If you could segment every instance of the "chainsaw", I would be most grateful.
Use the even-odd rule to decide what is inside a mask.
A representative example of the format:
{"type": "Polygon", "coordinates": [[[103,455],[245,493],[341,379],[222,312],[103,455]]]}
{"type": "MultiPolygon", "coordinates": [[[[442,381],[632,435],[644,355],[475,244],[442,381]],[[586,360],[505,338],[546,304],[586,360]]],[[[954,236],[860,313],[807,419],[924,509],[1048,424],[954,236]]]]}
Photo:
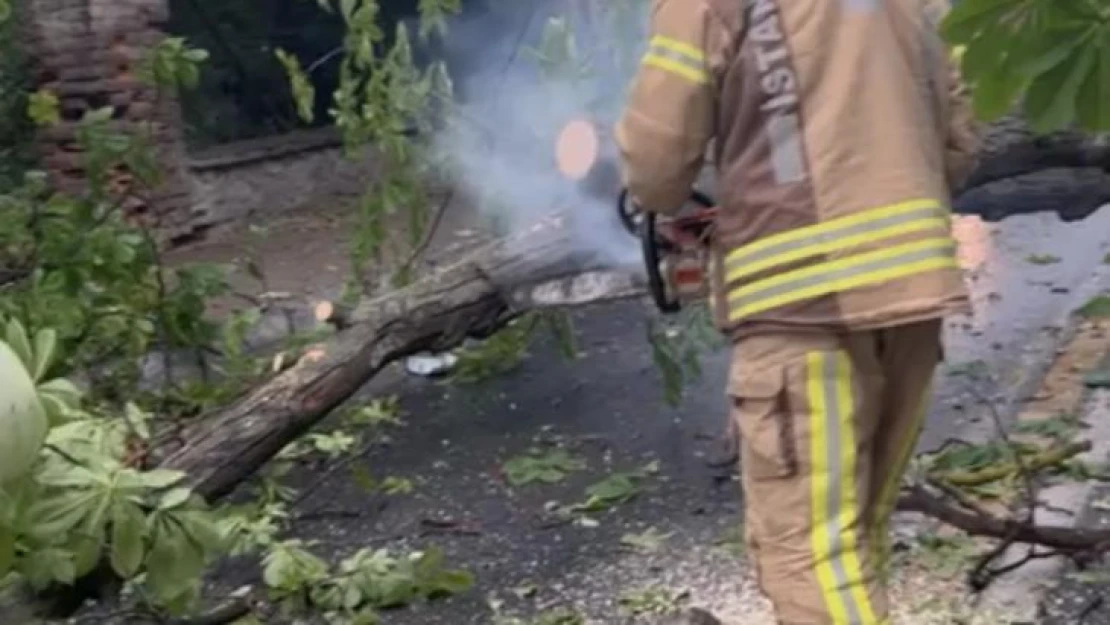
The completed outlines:
{"type": "Polygon", "coordinates": [[[650,293],[660,312],[671,314],[679,312],[685,305],[704,300],[708,295],[708,279],[709,245],[718,210],[713,199],[698,190],[693,190],[688,201],[676,215],[664,215],[642,210],[631,197],[627,189],[622,189],[618,198],[617,209],[621,222],[630,233],[640,238],[650,293]]]}

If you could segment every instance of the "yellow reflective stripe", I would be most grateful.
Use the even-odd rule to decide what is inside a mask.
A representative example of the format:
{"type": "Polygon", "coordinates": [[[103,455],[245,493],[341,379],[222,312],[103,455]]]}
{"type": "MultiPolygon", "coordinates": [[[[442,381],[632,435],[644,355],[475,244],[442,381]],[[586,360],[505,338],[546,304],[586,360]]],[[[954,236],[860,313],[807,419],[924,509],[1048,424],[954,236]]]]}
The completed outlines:
{"type": "Polygon", "coordinates": [[[776,266],[814,256],[842,250],[880,239],[932,230],[939,234],[947,233],[950,223],[944,216],[934,216],[907,220],[884,227],[863,230],[851,235],[826,240],[778,254],[764,257],[754,261],[730,267],[726,275],[729,283],[776,266]]]}
{"type": "Polygon", "coordinates": [[[690,68],[676,61],[649,53],[643,59],[643,64],[661,69],[678,75],[693,82],[700,84],[706,84],[708,81],[704,73],[690,68]]]}
{"type": "Polygon", "coordinates": [[[856,493],[856,477],[858,473],[855,434],[855,403],[852,390],[852,366],[847,354],[839,351],[835,357],[836,397],[839,403],[838,413],[840,420],[839,427],[841,435],[840,445],[843,457],[843,470],[840,476],[842,508],[840,512],[840,527],[843,534],[843,564],[846,576],[845,581],[857,611],[859,625],[877,625],[877,620],[868,595],[858,551],[858,536],[855,530],[862,519],[862,509],[856,493]]]}
{"type": "Polygon", "coordinates": [[[657,47],[672,51],[677,54],[687,57],[692,61],[700,64],[704,63],[705,56],[701,49],[695,46],[674,38],[661,35],[654,35],[649,42],[649,46],[653,48],[657,47]]]}
{"type": "Polygon", "coordinates": [[[827,608],[835,623],[841,623],[847,619],[846,608],[841,597],[833,591],[836,583],[835,574],[831,565],[831,537],[828,530],[829,513],[827,501],[830,488],[831,475],[829,465],[833,459],[829,453],[826,442],[830,435],[827,427],[824,385],[824,362],[821,353],[812,353],[807,355],[807,393],[810,412],[810,449],[812,469],[811,482],[811,543],[818,582],[827,608]]]}
{"type": "Polygon", "coordinates": [[[817,296],[896,279],[936,269],[957,267],[954,242],[948,237],[932,238],[856,255],[773,276],[732,290],[729,294],[730,320],[735,321],[743,317],[787,304],[817,296]]]}
{"type": "Polygon", "coordinates": [[[857,459],[854,427],[855,403],[852,396],[851,365],[846,354],[813,352],[807,355],[807,396],[810,413],[810,452],[812,465],[811,486],[812,527],[810,536],[816,575],[827,608],[835,625],[879,625],[866,589],[858,555],[855,527],[859,521],[860,510],[855,490],[856,466],[857,459]]]}
{"type": "Polygon", "coordinates": [[[809,245],[821,240],[822,237],[869,223],[880,221],[923,210],[936,209],[947,212],[938,201],[931,199],[914,199],[871,209],[840,218],[770,236],[731,251],[726,257],[726,264],[737,265],[748,262],[755,256],[774,248],[778,248],[809,245]]]}
{"type": "Polygon", "coordinates": [[[656,34],[650,41],[648,50],[642,60],[643,65],[652,66],[675,74],[698,84],[708,83],[708,75],[705,69],[705,55],[696,47],[676,39],[656,34]]]}

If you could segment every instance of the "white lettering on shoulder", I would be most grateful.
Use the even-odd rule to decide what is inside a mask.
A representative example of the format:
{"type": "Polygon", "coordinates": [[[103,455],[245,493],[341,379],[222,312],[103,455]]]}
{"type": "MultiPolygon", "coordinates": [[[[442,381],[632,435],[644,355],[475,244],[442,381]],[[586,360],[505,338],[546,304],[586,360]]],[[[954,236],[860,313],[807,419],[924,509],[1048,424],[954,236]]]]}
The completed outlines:
{"type": "Polygon", "coordinates": [[[747,32],[763,97],[759,108],[767,115],[765,126],[771,148],[771,161],[776,181],[780,184],[795,183],[807,178],[801,143],[801,126],[798,108],[798,82],[796,73],[790,61],[790,53],[779,6],[778,0],[747,0],[749,26],[747,32]]]}

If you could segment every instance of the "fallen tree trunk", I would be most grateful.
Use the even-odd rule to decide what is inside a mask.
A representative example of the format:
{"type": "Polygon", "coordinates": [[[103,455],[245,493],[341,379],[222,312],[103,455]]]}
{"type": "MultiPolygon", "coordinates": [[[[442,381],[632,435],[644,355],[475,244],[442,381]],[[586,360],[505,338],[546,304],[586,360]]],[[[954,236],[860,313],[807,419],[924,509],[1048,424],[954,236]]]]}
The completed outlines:
{"type": "Polygon", "coordinates": [[[578,253],[568,225],[558,217],[541,223],[523,234],[494,243],[407,288],[367,302],[348,315],[346,327],[324,345],[309,351],[296,365],[231,404],[199,419],[183,436],[185,444],[163,460],[159,466],[185,471],[196,491],[210,501],[224,497],[284,448],[352,395],[391,361],[423,350],[449,350],[470,336],[487,336],[518,315],[532,310],[633,297],[643,294],[642,279],[634,272],[602,271],[600,261],[578,253]]]}
{"type": "Polygon", "coordinates": [[[998,182],[1052,169],[1075,169],[1094,168],[1110,174],[1110,146],[1093,138],[1061,134],[1045,137],[1025,136],[1011,143],[993,146],[981,155],[979,165],[961,189],[963,193],[998,182]]]}

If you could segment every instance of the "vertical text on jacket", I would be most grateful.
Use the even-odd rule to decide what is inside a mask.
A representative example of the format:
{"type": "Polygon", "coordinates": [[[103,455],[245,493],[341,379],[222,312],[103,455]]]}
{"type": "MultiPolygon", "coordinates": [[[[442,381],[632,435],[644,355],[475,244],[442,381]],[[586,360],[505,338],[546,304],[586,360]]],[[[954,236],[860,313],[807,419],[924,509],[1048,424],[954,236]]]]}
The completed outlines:
{"type": "Polygon", "coordinates": [[[794,184],[806,179],[806,168],[803,155],[796,74],[794,70],[777,0],[748,0],[749,14],[748,38],[751,43],[763,99],[760,109],[766,115],[765,124],[771,151],[771,162],[776,182],[780,184],[794,184]]]}

